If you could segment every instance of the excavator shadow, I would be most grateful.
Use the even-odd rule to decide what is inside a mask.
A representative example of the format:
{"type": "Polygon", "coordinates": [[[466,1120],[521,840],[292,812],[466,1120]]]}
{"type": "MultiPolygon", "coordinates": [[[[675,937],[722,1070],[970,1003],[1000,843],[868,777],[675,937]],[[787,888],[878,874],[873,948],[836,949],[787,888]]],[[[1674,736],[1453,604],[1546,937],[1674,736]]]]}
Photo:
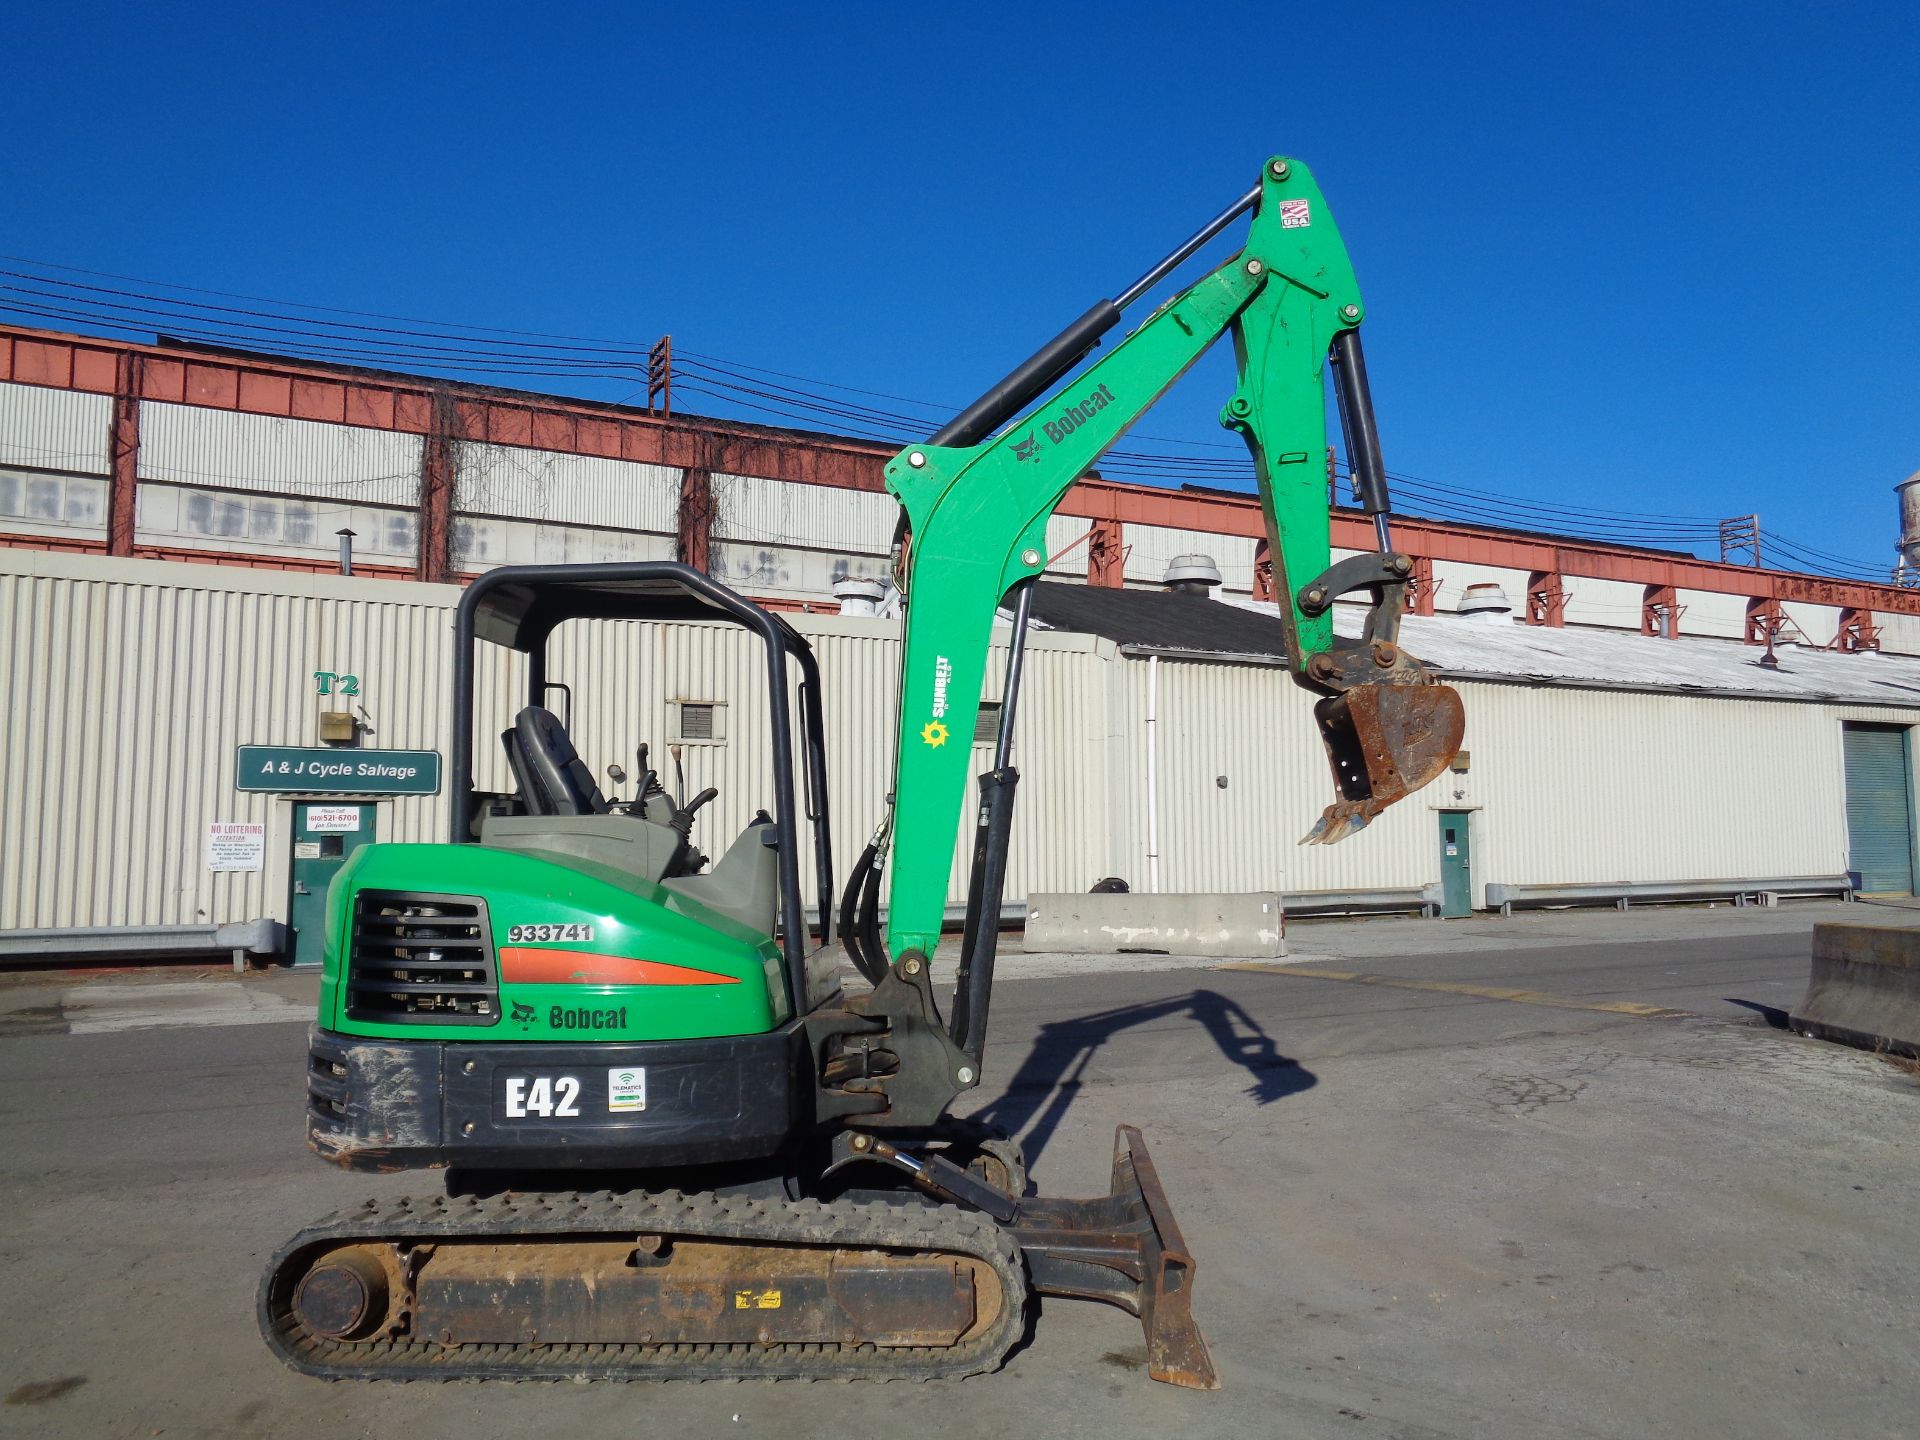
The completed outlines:
{"type": "Polygon", "coordinates": [[[1019,1139],[1029,1165],[1042,1153],[1078,1096],[1091,1066],[1108,1040],[1123,1031],[1168,1020],[1197,1021],[1224,1056],[1252,1077],[1244,1093],[1263,1106],[1314,1087],[1318,1078],[1280,1050],[1256,1019],[1239,1004],[1215,991],[1199,988],[1185,995],[1124,1006],[1045,1024],[1002,1094],[973,1117],[1019,1139]]]}

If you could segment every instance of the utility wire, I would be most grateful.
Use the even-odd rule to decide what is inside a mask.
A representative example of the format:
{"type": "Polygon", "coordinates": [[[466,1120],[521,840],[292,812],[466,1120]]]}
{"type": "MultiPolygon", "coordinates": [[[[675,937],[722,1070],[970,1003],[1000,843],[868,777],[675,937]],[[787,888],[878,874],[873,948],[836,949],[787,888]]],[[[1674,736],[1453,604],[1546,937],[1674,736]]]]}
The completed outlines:
{"type": "MultiPolygon", "coordinates": [[[[646,380],[649,346],[603,338],[488,327],[277,300],[0,255],[0,313],[127,336],[163,335],[221,347],[264,350],[377,368],[407,368],[470,377],[501,376],[607,382],[624,388],[646,380]]],[[[920,438],[951,414],[954,407],[681,349],[675,353],[675,388],[734,409],[892,446],[920,438]]],[[[1719,517],[1635,512],[1492,492],[1389,471],[1399,499],[1409,513],[1505,528],[1531,528],[1601,541],[1704,550],[1720,543],[1719,517]]],[[[1135,432],[1101,459],[1100,472],[1116,478],[1254,492],[1252,462],[1238,442],[1179,440],[1135,432]]],[[[1890,569],[1768,531],[1761,538],[1770,551],[1815,571],[1884,580],[1890,569]]]]}

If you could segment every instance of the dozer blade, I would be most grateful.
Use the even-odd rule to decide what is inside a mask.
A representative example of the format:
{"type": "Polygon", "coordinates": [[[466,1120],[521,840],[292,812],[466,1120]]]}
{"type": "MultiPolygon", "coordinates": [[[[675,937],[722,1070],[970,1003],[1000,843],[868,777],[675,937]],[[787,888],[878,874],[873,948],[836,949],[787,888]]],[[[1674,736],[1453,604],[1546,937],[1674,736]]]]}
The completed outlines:
{"type": "Polygon", "coordinates": [[[1445,770],[1458,752],[1464,733],[1464,712],[1458,693],[1445,684],[1429,680],[1416,683],[1368,683],[1319,701],[1314,710],[1341,799],[1329,806],[1301,844],[1333,844],[1358,831],[1389,806],[1422,788],[1445,770]]]}
{"type": "Polygon", "coordinates": [[[1118,1126],[1110,1194],[1091,1200],[1025,1198],[1011,1229],[1025,1259],[1033,1290],[1041,1294],[1106,1301],[1140,1316],[1145,1334],[1149,1373],[1153,1379],[1188,1388],[1218,1390],[1219,1383],[1208,1348],[1191,1312],[1192,1290],[1196,1269],[1138,1127],[1118,1126]]]}

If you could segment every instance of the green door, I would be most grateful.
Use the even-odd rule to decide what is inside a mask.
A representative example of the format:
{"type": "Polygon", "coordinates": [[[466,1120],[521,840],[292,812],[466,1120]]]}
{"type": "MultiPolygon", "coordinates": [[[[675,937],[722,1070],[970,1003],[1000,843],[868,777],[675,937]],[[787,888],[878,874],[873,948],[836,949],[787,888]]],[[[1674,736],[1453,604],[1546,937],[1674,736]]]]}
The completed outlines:
{"type": "Polygon", "coordinates": [[[1472,894],[1469,835],[1469,811],[1438,811],[1441,849],[1441,872],[1443,892],[1442,915],[1446,917],[1462,917],[1470,915],[1472,894]]]}
{"type": "Polygon", "coordinates": [[[1910,894],[1914,892],[1912,810],[1909,783],[1908,731],[1905,727],[1844,723],[1843,728],[1846,805],[1849,841],[1848,869],[1857,872],[1857,888],[1867,893],[1910,894]]]}
{"type": "Polygon", "coordinates": [[[295,803],[290,887],[289,918],[293,964],[318,967],[323,961],[326,894],[332,879],[353,849],[374,839],[376,807],[373,803],[313,802],[295,803]]]}

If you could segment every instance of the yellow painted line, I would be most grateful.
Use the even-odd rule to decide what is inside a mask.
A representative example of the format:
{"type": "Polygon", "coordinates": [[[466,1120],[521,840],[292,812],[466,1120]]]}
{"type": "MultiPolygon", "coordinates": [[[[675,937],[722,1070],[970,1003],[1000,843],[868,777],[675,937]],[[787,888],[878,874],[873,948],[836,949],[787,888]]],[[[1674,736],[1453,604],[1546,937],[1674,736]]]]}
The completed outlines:
{"type": "Polygon", "coordinates": [[[1305,969],[1298,966],[1259,961],[1227,962],[1212,969],[1264,973],[1316,980],[1459,995],[1522,1004],[1630,1015],[1646,1018],[1676,1017],[1690,1012],[1633,1001],[1598,1001],[1537,991],[1432,980],[1423,980],[1364,973],[1305,969]]]}

